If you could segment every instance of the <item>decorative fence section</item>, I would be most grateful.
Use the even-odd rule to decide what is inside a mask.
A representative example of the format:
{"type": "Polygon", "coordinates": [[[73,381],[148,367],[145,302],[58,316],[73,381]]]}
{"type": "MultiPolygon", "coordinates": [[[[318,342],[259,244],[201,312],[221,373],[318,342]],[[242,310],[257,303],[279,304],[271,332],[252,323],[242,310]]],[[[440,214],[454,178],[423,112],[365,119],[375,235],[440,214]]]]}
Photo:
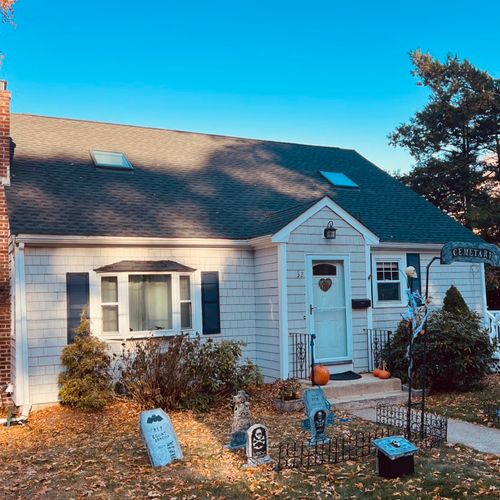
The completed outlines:
{"type": "MultiPolygon", "coordinates": [[[[486,311],[486,316],[487,328],[489,332],[490,336],[492,340],[496,340],[500,342],[500,311],[493,310],[486,311]]],[[[500,360],[500,346],[499,344],[496,352],[495,357],[500,360]]]]}
{"type": "MultiPolygon", "coordinates": [[[[422,411],[412,409],[410,423],[410,436],[406,436],[409,440],[417,443],[422,447],[428,448],[442,445],[447,439],[447,417],[432,414],[425,412],[423,417],[424,421],[422,427],[422,411]]],[[[394,430],[402,434],[406,434],[407,424],[407,408],[403,406],[378,404],[376,410],[376,423],[393,429],[392,433],[394,434],[394,430]]]]}
{"type": "Polygon", "coordinates": [[[489,422],[498,423],[500,424],[500,403],[490,403],[485,406],[485,413],[489,422]]]}
{"type": "Polygon", "coordinates": [[[299,379],[310,380],[311,376],[312,365],[314,361],[314,336],[307,333],[291,333],[289,335],[289,359],[290,377],[299,379]]]}
{"type": "Polygon", "coordinates": [[[357,459],[375,455],[376,450],[372,443],[374,439],[386,437],[390,435],[390,430],[383,428],[379,428],[372,432],[357,432],[349,436],[331,436],[329,442],[319,443],[309,447],[309,441],[291,441],[280,443],[278,450],[278,454],[276,470],[296,468],[303,468],[331,464],[336,464],[344,461],[357,459]]]}
{"type": "Polygon", "coordinates": [[[367,333],[369,356],[369,371],[373,371],[381,362],[385,350],[387,359],[391,359],[391,343],[392,331],[383,329],[364,329],[367,333]]]}

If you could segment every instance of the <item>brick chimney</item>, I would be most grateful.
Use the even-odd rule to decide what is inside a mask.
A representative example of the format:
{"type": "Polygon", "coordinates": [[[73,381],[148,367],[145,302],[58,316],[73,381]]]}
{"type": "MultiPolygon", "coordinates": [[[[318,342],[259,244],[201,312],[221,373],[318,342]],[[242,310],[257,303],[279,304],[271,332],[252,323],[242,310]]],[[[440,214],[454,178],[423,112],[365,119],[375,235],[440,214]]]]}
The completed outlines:
{"type": "Polygon", "coordinates": [[[5,187],[10,185],[10,153],[11,149],[10,128],[10,107],[11,95],[7,88],[7,81],[0,81],[0,399],[7,399],[4,391],[6,384],[11,383],[11,303],[9,253],[9,223],[6,200],[5,187]]]}

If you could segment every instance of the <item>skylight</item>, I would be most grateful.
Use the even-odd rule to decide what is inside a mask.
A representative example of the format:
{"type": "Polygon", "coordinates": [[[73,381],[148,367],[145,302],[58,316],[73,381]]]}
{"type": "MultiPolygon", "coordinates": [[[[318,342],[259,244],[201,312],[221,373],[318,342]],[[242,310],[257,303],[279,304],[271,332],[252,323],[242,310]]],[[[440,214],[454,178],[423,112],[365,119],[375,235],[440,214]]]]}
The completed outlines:
{"type": "Polygon", "coordinates": [[[124,153],[107,151],[91,150],[90,153],[93,161],[96,167],[109,169],[124,170],[133,170],[133,167],[127,157],[124,153]]]}
{"type": "Polygon", "coordinates": [[[335,172],[319,171],[332,185],[336,187],[351,188],[359,188],[359,186],[347,176],[343,173],[335,172]]]}

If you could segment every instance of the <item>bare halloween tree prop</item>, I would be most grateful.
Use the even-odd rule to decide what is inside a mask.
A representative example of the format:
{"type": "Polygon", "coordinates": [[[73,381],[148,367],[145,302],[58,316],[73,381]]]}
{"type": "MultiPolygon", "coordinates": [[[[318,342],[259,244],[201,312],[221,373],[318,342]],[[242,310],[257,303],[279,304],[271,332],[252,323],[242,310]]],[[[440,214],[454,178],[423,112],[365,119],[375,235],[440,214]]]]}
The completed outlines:
{"type": "Polygon", "coordinates": [[[413,279],[417,277],[416,269],[410,266],[405,269],[405,274],[408,276],[409,286],[406,291],[408,299],[408,310],[403,314],[403,318],[409,322],[410,336],[410,341],[408,346],[406,355],[408,360],[408,401],[407,416],[406,435],[407,439],[411,440],[411,420],[412,398],[413,364],[413,346],[415,341],[423,331],[429,312],[426,305],[422,311],[419,305],[424,303],[420,294],[418,291],[412,291],[412,285],[413,279]]]}

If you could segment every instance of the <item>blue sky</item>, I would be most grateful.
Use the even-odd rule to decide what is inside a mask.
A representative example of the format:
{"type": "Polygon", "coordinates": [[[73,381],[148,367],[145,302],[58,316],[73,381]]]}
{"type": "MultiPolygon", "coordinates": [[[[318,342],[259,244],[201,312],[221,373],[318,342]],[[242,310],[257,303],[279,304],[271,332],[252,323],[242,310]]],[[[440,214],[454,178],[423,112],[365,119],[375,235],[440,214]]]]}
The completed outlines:
{"type": "Polygon", "coordinates": [[[98,120],[193,131],[354,148],[386,170],[407,170],[413,160],[402,150],[387,146],[387,134],[424,104],[427,95],[410,74],[409,50],[420,48],[442,58],[449,52],[456,53],[500,78],[498,23],[500,16],[500,2],[494,0],[475,3],[463,0],[377,1],[279,1],[161,0],[145,2],[117,0],[90,2],[59,0],[18,0],[15,27],[0,25],[0,50],[6,55],[0,77],[7,79],[13,94],[13,111],[98,120]]]}

